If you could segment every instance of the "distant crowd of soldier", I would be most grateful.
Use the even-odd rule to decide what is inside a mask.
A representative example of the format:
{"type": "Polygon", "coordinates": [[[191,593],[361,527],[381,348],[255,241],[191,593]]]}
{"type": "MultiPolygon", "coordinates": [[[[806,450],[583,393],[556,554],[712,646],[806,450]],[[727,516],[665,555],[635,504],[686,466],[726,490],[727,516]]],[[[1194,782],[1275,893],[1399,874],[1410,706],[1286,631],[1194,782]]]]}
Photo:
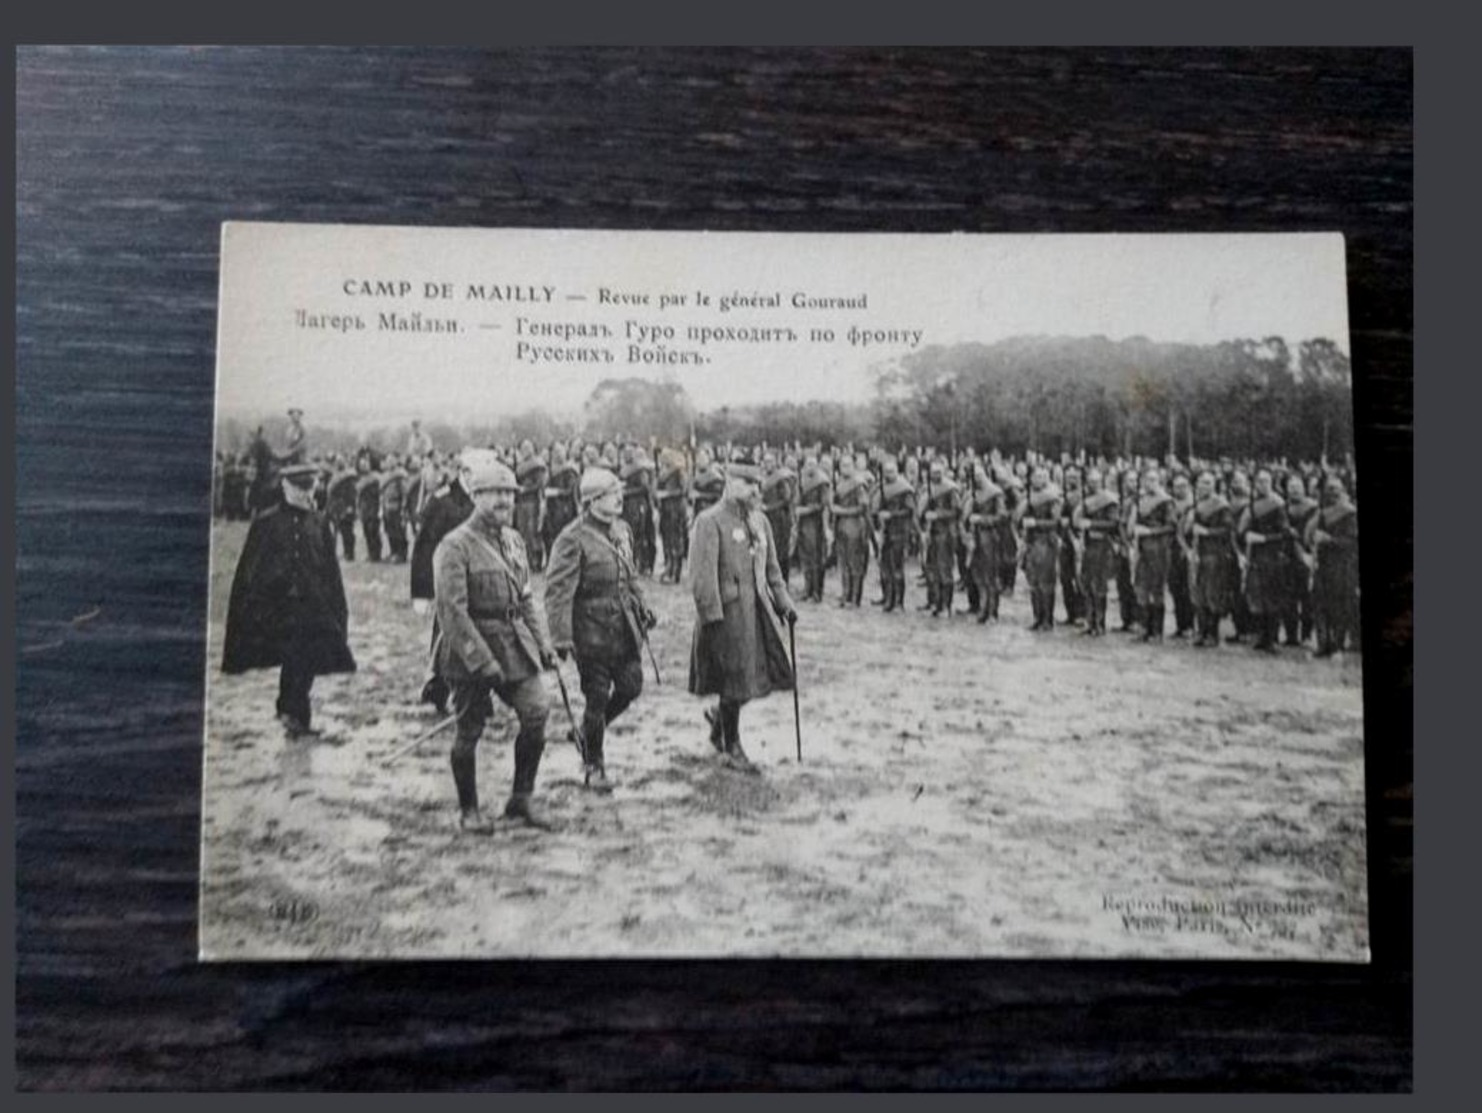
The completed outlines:
{"type": "MultiPolygon", "coordinates": [[[[837,569],[839,607],[860,607],[872,555],[885,612],[906,609],[908,560],[919,561],[920,610],[951,616],[959,591],[979,623],[998,622],[1000,601],[1025,580],[1036,632],[1067,624],[1090,636],[1105,635],[1111,584],[1116,586],[1118,630],[1152,641],[1170,633],[1199,647],[1247,642],[1260,651],[1313,644],[1318,655],[1359,648],[1357,522],[1348,468],[1322,462],[1049,458],[1030,453],[1014,458],[970,448],[951,456],[928,448],[645,445],[622,437],[597,444],[575,438],[538,448],[528,440],[493,452],[517,477],[514,519],[534,570],[542,570],[557,535],[578,516],[580,476],[596,466],[618,477],[638,574],[668,583],[681,582],[694,518],[722,497],[727,465],[743,461],[761,468],[761,507],[772,529],[784,577],[800,576],[803,602],[824,602],[827,575],[837,569]]],[[[402,452],[307,455],[300,414],[293,411],[286,446],[274,452],[257,443],[242,461],[219,460],[216,513],[227,518],[250,516],[255,489],[273,490],[271,474],[259,485],[256,474],[287,461],[314,463],[319,477],[313,497],[338,534],[342,559],[355,560],[357,525],[369,560],[406,562],[411,537],[413,598],[432,600],[431,548],[472,509],[466,494],[457,490],[458,454],[439,450],[415,420],[402,452]]]]}

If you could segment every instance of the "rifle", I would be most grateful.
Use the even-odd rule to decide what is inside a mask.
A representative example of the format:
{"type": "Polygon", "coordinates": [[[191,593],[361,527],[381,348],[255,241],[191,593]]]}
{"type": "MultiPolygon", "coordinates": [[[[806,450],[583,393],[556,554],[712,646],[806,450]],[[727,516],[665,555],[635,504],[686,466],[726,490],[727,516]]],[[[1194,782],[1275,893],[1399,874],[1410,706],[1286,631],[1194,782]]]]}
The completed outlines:
{"type": "Polygon", "coordinates": [[[928,545],[930,534],[930,523],[925,514],[931,513],[934,499],[930,475],[929,464],[925,471],[925,476],[927,496],[926,509],[923,515],[921,534],[921,558],[924,566],[927,560],[928,545]]]}

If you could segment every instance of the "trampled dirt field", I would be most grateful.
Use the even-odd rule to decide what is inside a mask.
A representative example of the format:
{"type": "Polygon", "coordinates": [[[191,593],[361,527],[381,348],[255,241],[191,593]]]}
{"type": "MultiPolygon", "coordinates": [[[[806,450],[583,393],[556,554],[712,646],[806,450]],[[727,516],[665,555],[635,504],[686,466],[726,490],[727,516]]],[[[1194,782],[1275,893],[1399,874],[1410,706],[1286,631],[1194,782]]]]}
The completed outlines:
{"type": "MultiPolygon", "coordinates": [[[[215,526],[203,834],[202,955],[211,958],[570,956],[1130,956],[1367,959],[1360,661],[1355,656],[1322,661],[1294,649],[1268,660],[1239,645],[1198,652],[1177,641],[1146,647],[1114,634],[1091,640],[1072,628],[1031,635],[1025,589],[1005,601],[1000,625],[925,616],[912,565],[906,615],[805,604],[797,627],[804,761],[796,761],[791,695],[779,693],[745,708],[742,739],[765,775],[755,778],[720,766],[707,740],[700,701],[684,691],[694,610],[685,588],[649,585],[661,686],[648,665],[644,695],[610,732],[607,767],[619,785],[609,798],[585,793],[553,679],[551,727],[537,793],[562,830],[547,834],[503,825],[491,838],[460,834],[448,759],[451,729],[387,767],[384,761],[437,721],[433,708],[417,704],[430,621],[411,610],[406,565],[344,564],[358,674],[318,679],[313,696],[321,740],[287,742],[274,716],[277,670],[227,678],[218,672],[226,599],[246,525],[215,526]]],[[[501,706],[479,748],[483,804],[497,815],[512,776],[511,719],[501,706]]],[[[564,672],[580,715],[575,667],[564,672]]]]}

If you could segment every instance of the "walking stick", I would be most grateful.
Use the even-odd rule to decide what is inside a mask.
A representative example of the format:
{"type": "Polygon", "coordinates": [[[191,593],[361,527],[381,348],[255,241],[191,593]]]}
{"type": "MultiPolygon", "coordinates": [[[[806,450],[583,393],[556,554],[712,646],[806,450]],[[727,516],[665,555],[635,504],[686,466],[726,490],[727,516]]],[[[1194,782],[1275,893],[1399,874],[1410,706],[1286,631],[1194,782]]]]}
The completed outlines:
{"type": "Polygon", "coordinates": [[[793,699],[795,719],[796,745],[797,760],[802,763],[802,755],[799,694],[798,689],[798,673],[795,636],[795,621],[790,621],[788,625],[790,654],[793,673],[793,699]]]}
{"type": "Polygon", "coordinates": [[[579,754],[584,766],[586,765],[587,757],[585,742],[583,734],[574,717],[567,689],[559,665],[554,670],[563,704],[579,754]]]}
{"type": "Polygon", "coordinates": [[[389,767],[402,757],[416,749],[422,744],[457,721],[458,716],[455,712],[433,726],[406,746],[392,754],[382,762],[383,768],[389,767]]]}
{"type": "Polygon", "coordinates": [[[662,685],[662,680],[656,657],[652,649],[650,640],[645,636],[643,642],[646,649],[654,671],[656,685],[662,685]]]}

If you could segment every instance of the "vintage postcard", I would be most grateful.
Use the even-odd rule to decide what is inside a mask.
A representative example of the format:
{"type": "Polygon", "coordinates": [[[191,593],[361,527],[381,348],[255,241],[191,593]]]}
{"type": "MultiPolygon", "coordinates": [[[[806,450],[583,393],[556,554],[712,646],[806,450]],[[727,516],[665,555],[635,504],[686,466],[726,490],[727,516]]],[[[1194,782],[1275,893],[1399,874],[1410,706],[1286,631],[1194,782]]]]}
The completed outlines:
{"type": "Polygon", "coordinates": [[[228,223],[222,237],[204,762],[200,950],[204,960],[491,957],[1130,957],[1368,961],[1358,540],[1344,243],[1338,234],[1028,236],[554,231],[228,223]]]}

